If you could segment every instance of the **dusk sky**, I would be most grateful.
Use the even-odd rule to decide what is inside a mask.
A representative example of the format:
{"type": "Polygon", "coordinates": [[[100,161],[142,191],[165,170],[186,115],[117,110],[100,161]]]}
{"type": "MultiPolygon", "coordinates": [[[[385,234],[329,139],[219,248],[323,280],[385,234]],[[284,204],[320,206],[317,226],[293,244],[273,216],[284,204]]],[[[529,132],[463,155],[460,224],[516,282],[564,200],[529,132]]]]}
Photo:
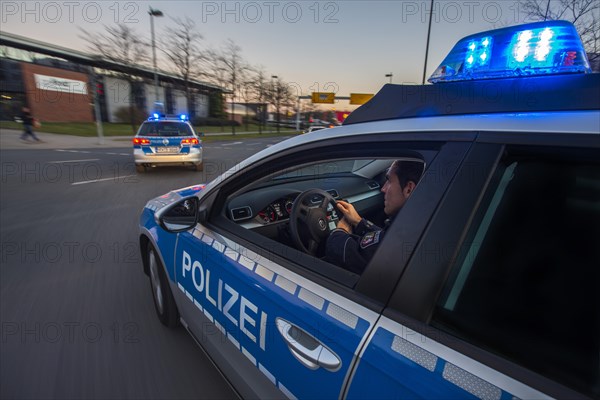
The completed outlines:
{"type": "MultiPolygon", "coordinates": [[[[167,26],[174,26],[174,22],[168,17],[179,18],[191,17],[196,23],[197,29],[204,37],[201,45],[206,48],[220,48],[228,37],[241,47],[243,56],[251,65],[263,65],[267,76],[276,75],[295,86],[305,95],[315,91],[334,91],[340,96],[347,96],[351,93],[376,93],[389,79],[384,76],[392,72],[394,83],[421,83],[427,35],[430,0],[422,1],[246,1],[239,2],[205,1],[121,1],[78,2],[74,1],[38,2],[4,1],[0,2],[0,22],[2,31],[69,48],[86,51],[86,42],[80,38],[78,27],[93,32],[103,32],[105,25],[113,25],[117,22],[131,24],[136,33],[150,42],[150,26],[149,7],[161,10],[166,17],[154,19],[157,38],[167,26]]],[[[427,76],[429,76],[458,39],[475,32],[527,22],[520,10],[518,1],[466,1],[435,0],[427,76]]],[[[341,102],[337,107],[342,110],[348,103],[341,102]]],[[[159,61],[159,68],[167,68],[167,64],[159,61]]]]}

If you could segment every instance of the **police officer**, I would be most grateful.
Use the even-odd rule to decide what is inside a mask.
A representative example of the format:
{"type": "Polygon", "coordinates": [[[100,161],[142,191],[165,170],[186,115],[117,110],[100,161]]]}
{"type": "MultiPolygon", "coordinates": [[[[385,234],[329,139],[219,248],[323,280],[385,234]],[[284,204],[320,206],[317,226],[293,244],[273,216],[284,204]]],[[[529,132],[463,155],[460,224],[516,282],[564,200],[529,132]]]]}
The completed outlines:
{"type": "Polygon", "coordinates": [[[343,215],[338,224],[336,229],[331,232],[326,245],[326,252],[328,261],[358,274],[362,273],[368,263],[375,253],[393,219],[405,203],[412,193],[423,172],[423,162],[395,160],[386,173],[386,181],[381,190],[384,194],[384,212],[388,217],[383,228],[381,228],[361,217],[350,203],[342,201],[337,201],[337,208],[343,215]]]}

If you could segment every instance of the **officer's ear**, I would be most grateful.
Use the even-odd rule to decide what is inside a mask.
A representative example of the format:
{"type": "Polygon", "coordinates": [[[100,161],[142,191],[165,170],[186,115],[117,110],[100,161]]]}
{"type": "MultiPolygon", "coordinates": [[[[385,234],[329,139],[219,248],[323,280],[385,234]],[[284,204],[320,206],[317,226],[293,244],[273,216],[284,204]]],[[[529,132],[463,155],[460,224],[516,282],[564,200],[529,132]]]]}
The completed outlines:
{"type": "Polygon", "coordinates": [[[404,185],[403,192],[404,196],[408,198],[412,193],[416,186],[416,183],[412,181],[408,181],[405,186],[404,185]]]}

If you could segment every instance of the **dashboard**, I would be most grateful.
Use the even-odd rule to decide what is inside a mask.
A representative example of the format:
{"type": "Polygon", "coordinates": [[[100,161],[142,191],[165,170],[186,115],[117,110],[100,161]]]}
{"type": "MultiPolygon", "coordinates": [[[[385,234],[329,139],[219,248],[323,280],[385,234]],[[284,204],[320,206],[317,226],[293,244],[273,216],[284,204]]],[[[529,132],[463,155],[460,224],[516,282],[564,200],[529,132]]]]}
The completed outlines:
{"type": "Polygon", "coordinates": [[[289,219],[293,204],[294,200],[297,196],[295,194],[290,196],[286,196],[276,200],[257,213],[256,217],[254,218],[255,222],[265,224],[272,223],[278,221],[289,219]]]}
{"type": "MultiPolygon", "coordinates": [[[[353,174],[339,174],[320,179],[313,177],[309,179],[288,179],[281,181],[272,181],[265,185],[235,195],[228,200],[226,210],[226,217],[242,228],[291,247],[296,247],[293,236],[294,232],[290,229],[290,217],[294,202],[300,194],[310,189],[321,189],[331,194],[333,198],[338,200],[342,199],[352,204],[358,213],[363,217],[375,223],[381,224],[385,217],[383,210],[383,194],[377,181],[383,178],[383,174],[375,178],[367,178],[353,174]]],[[[339,217],[330,203],[326,212],[327,221],[330,231],[336,227],[339,217]]],[[[300,224],[296,233],[304,239],[310,235],[307,226],[300,224]]],[[[315,193],[314,197],[306,199],[316,207],[322,203],[322,195],[315,193]]],[[[320,246],[316,253],[323,256],[324,246],[320,246]]]]}
{"type": "MultiPolygon", "coordinates": [[[[380,185],[374,180],[353,175],[328,179],[321,181],[313,179],[270,185],[243,193],[230,200],[227,208],[228,218],[246,229],[259,229],[267,226],[288,223],[294,201],[298,195],[306,190],[317,188],[327,191],[336,199],[343,199],[353,204],[358,212],[365,217],[370,208],[383,209],[383,195],[380,191],[380,185]]],[[[316,204],[320,203],[321,198],[316,198],[312,201],[316,204]]]]}

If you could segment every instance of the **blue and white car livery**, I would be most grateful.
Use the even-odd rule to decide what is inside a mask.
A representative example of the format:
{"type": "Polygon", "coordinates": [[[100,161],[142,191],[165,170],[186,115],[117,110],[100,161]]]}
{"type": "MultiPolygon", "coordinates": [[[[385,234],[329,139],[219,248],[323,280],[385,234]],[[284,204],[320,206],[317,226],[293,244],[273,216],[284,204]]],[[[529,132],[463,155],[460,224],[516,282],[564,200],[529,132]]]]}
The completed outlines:
{"type": "Polygon", "coordinates": [[[242,398],[451,398],[484,399],[600,398],[600,305],[598,301],[600,221],[600,75],[592,73],[574,27],[564,22],[544,22],[480,33],[461,40],[432,76],[433,86],[386,86],[368,103],[351,114],[342,126],[328,132],[295,137],[254,155],[210,183],[178,190],[147,202],[140,219],[140,249],[159,318],[167,327],[182,324],[206,351],[242,398]],[[407,203],[392,221],[379,248],[361,276],[329,263],[320,240],[311,236],[312,222],[296,210],[324,207],[321,216],[334,225],[338,218],[326,199],[346,199],[364,218],[383,223],[381,185],[390,162],[399,159],[423,162],[425,172],[407,203]]]}
{"type": "Polygon", "coordinates": [[[177,117],[166,117],[155,113],[141,124],[136,135],[133,139],[133,154],[137,172],[144,172],[149,168],[161,165],[183,165],[192,166],[194,170],[199,171],[203,170],[203,153],[202,142],[184,114],[177,117]]]}

